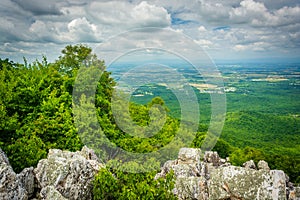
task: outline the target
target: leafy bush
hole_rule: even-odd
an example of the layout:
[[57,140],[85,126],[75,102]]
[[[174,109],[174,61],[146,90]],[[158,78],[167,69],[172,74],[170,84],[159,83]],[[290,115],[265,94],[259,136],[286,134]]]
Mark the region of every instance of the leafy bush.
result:
[[138,199],[145,200],[159,199],[163,200],[166,199],[171,200],[177,198],[172,194],[172,190],[174,186],[173,173],[169,173],[164,179],[153,180],[156,172],[142,173],[126,173],[122,171],[109,170],[103,167],[96,176],[94,182],[94,188],[93,192],[94,196],[94,200],[110,200],[119,199],[134,200]]

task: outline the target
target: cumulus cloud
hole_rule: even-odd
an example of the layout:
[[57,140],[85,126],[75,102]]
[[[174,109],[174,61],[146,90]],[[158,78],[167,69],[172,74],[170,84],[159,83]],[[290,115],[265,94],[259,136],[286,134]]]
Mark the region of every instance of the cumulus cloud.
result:
[[89,10],[89,14],[94,17],[96,21],[114,28],[119,27],[125,29],[131,28],[154,27],[166,27],[170,25],[171,19],[170,15],[165,8],[150,4],[145,1],[143,1],[136,5],[125,1],[117,2],[116,1],[102,2],[95,1],[91,3],[87,9]]
[[199,32],[206,32],[208,30],[203,26],[201,26],[198,28]]
[[266,26],[284,26],[299,22],[299,19],[300,7],[286,7],[286,6],[278,10],[272,11],[268,10],[263,3],[259,2],[255,2],[254,0],[243,0],[240,4],[240,6],[236,8],[232,8],[230,12],[229,11],[230,18],[233,22],[240,23],[248,23],[251,25],[256,27],[261,26],[265,27]]
[[31,24],[30,28],[29,26],[29,30],[32,34],[31,35],[34,41],[34,37],[36,40],[36,41],[45,42],[59,42],[59,40],[57,36],[59,35],[59,25],[58,23],[39,21],[41,20],[38,20]]
[[78,18],[73,20],[68,24],[68,28],[71,38],[69,38],[70,40],[77,41],[82,41],[91,42],[100,41],[101,39],[101,33],[97,30],[97,26],[88,21],[85,17],[81,18]]
[[[270,55],[284,51],[286,57],[291,55],[295,57],[300,48],[300,5],[298,0],[233,0],[229,1],[213,0],[192,0],[188,1],[180,0],[153,0],[149,1],[139,0],[103,0],[99,1],[91,0],[55,0],[45,3],[38,0],[0,0],[0,49],[1,55],[9,55],[22,57],[27,55],[31,56],[41,54],[44,45],[48,46],[47,50],[59,53],[61,48],[67,44],[74,43],[87,43],[96,46],[113,36],[134,29],[152,27],[169,29],[179,34],[184,33],[191,37],[195,43],[201,46],[213,56],[218,54],[219,57],[234,57],[243,52],[259,52],[259,56],[263,52]],[[135,47],[147,47],[147,43],[134,44],[134,40],[140,41],[145,34],[141,33],[133,36],[129,40],[125,38],[121,40],[119,46],[126,48]],[[179,42],[161,34],[160,40],[169,40],[170,44]],[[153,41],[159,46],[159,41]]]

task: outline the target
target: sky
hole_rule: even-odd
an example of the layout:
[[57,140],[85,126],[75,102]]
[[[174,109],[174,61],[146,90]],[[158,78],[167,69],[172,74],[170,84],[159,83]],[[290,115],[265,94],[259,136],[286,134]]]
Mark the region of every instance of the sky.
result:
[[[0,0],[0,58],[7,58],[21,63],[24,57],[31,61],[44,55],[51,61],[57,59],[62,49],[69,44],[86,44],[94,49],[99,58],[109,54],[115,56],[114,51],[127,52],[137,48],[146,48],[150,47],[159,48],[172,52],[180,52],[192,47],[186,44],[193,43],[201,47],[206,54],[214,61],[277,61],[283,61],[300,62],[300,0],[153,0],[149,1],[131,0],[53,0],[49,1],[41,0]],[[190,48],[188,52],[193,52],[196,58],[199,51]],[[182,43],[182,49],[178,49]]]

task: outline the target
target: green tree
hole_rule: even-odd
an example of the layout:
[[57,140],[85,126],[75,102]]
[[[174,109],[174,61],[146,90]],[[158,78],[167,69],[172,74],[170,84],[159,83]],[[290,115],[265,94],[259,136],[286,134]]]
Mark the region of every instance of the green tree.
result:
[[265,155],[261,150],[253,148],[254,147],[246,147],[242,149],[237,149],[230,154],[230,162],[234,165],[240,166],[245,162],[251,160],[253,160],[256,164],[261,160],[266,160],[266,156]]
[[102,200],[108,199],[110,200],[119,199],[134,200],[138,199],[142,200],[161,199],[176,199],[172,192],[174,185],[173,173],[172,172],[167,175],[165,179],[153,180],[156,172],[142,173],[136,173],[132,174],[121,171],[111,171],[104,168],[99,171],[95,178],[94,184],[94,188],[93,192],[95,200],[101,199]]

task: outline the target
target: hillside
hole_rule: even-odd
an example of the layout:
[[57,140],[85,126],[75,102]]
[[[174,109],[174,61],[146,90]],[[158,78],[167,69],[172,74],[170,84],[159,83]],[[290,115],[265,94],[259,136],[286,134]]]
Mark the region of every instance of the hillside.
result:
[[[7,153],[8,158],[14,170],[18,173],[25,168],[31,166],[35,167],[40,160],[47,157],[49,149],[57,149],[79,151],[85,144],[94,149],[101,160],[109,165],[119,167],[120,175],[131,184],[145,179],[151,183],[153,175],[168,160],[175,159],[180,148],[187,147],[187,141],[192,140],[191,147],[200,148],[207,131],[207,123],[197,125],[186,122],[182,123],[176,116],[168,98],[155,96],[142,105],[135,102],[126,103],[122,98],[124,94],[118,94],[115,99],[116,103],[113,111],[111,101],[116,83],[102,60],[92,53],[92,48],[82,45],[68,46],[62,51],[62,55],[54,63],[50,63],[45,59],[28,64],[25,59],[24,64],[16,63],[8,59],[0,60],[0,148]],[[229,157],[233,165],[241,165],[248,160],[254,160],[255,164],[262,160],[266,160],[272,169],[280,169],[285,171],[292,182],[300,183],[299,143],[299,117],[295,115],[265,113],[254,110],[256,112],[244,111],[228,112],[222,136],[214,148],[223,157]],[[152,174],[134,175],[122,174],[122,171],[137,172],[146,172],[153,171]],[[95,88],[95,93],[86,92],[91,87]],[[119,128],[117,120],[121,120],[124,126]],[[192,130],[193,126],[199,129],[195,134]],[[204,102],[209,103],[209,99],[204,95]],[[148,158],[145,163],[144,156],[152,155]],[[119,119],[112,113],[117,111]],[[208,108],[208,104],[204,103],[203,108]],[[165,118],[160,113],[166,113]],[[128,125],[133,121],[134,126]],[[101,79],[96,76],[102,74]],[[78,79],[78,73],[82,74]]]

